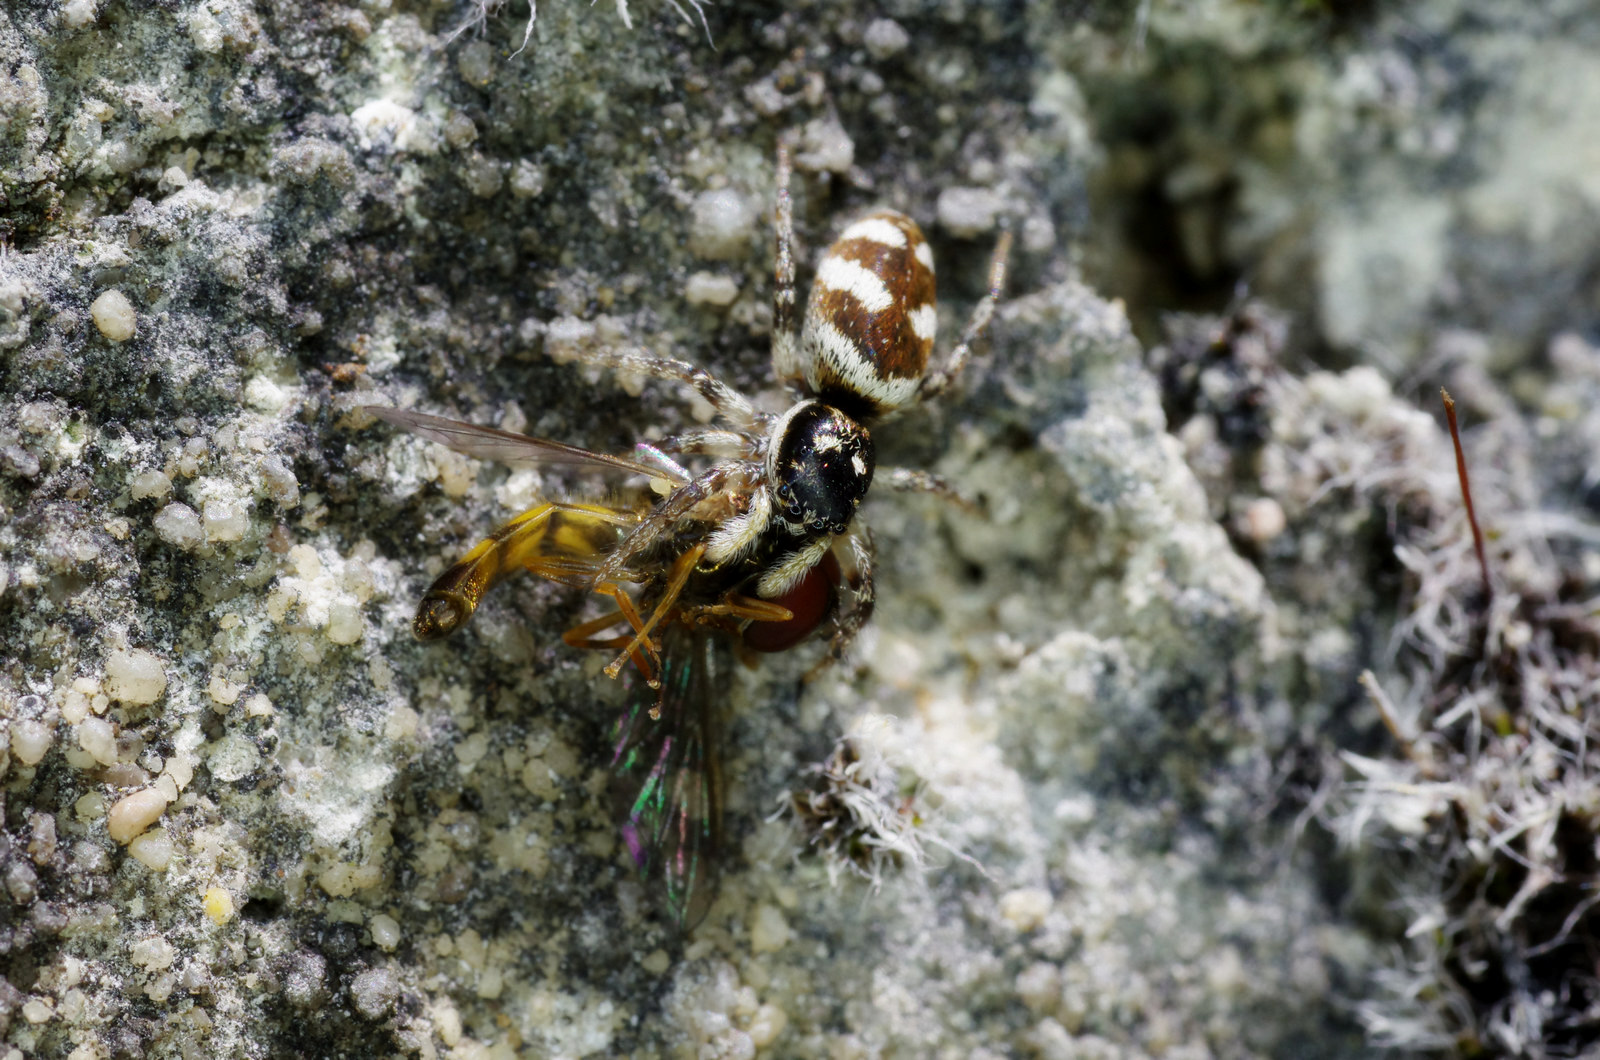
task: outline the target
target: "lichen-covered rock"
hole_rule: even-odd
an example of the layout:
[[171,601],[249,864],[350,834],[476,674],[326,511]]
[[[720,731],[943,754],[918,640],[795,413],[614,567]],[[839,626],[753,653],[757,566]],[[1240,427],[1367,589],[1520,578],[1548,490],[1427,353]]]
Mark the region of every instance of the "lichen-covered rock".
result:
[[[1562,319],[1549,359],[1565,384],[1535,394],[1548,463],[1519,441],[1498,497],[1538,498],[1538,474],[1588,487],[1597,441],[1592,309],[1566,280],[1590,267],[1593,169],[1555,83],[1587,99],[1584,38],[1559,42],[1563,4],[1517,13],[1497,94],[1469,90],[1494,47],[1465,4],[1418,0],[1370,41],[1279,4],[1151,4],[1148,28],[1112,5],[898,3],[705,8],[715,49],[667,3],[542,3],[529,31],[520,8],[208,0],[181,7],[72,1],[0,10],[0,887],[0,1036],[22,1055],[1336,1056],[1364,1048],[1350,1008],[1396,933],[1341,906],[1347,864],[1299,836],[1318,804],[1310,758],[1379,731],[1355,684],[1403,613],[1382,517],[1439,492],[1438,478],[1363,477],[1425,460],[1443,435],[1371,366],[1297,375],[1293,351],[1331,347],[1391,368],[1435,348],[1476,367],[1470,406],[1520,424],[1495,374],[1511,345]],[[728,845],[716,904],[685,938],[632,871],[608,792],[610,722],[627,694],[559,636],[585,615],[573,593],[529,577],[508,582],[450,642],[422,646],[408,632],[413,604],[450,555],[569,479],[554,471],[489,468],[379,425],[363,405],[415,406],[612,451],[706,417],[709,408],[640,378],[606,378],[571,362],[582,348],[626,344],[689,357],[749,391],[768,390],[774,144],[793,135],[800,272],[853,212],[890,204],[922,222],[938,258],[945,337],[981,295],[998,227],[1016,233],[1010,294],[963,387],[874,431],[882,463],[934,468],[978,507],[882,491],[868,505],[880,546],[877,614],[848,660],[807,683],[814,647],[716,675],[727,705]],[[1219,358],[1208,336],[1148,356],[1134,333],[1184,275],[1223,304],[1244,261],[1316,337],[1288,340],[1272,312],[1237,315]],[[1102,234],[1161,202],[1162,253]],[[1177,100],[1172,141],[1149,146],[1147,100]],[[1481,165],[1457,196],[1441,194],[1463,136]],[[1426,831],[1431,807],[1387,805],[1388,821]],[[1106,197],[1086,242],[1090,174]],[[1438,47],[1409,51],[1412,12]],[[1249,86],[1243,118],[1220,86]]]
[[1509,373],[1562,329],[1593,330],[1598,320],[1586,279],[1597,266],[1600,190],[1588,117],[1600,98],[1600,43],[1592,33],[1588,0],[1559,0],[1531,6],[1494,0],[1416,0],[1384,7],[1314,3],[1278,13],[1229,0],[1151,6],[1148,63],[1092,79],[1100,134],[1115,164],[1103,200],[1107,234],[1127,251],[1112,254],[1119,284],[1141,303],[1173,304],[1206,290],[1220,308],[1237,281],[1299,314],[1292,352],[1334,351],[1396,374],[1427,372],[1457,356],[1448,338],[1463,328],[1481,335],[1483,355]]

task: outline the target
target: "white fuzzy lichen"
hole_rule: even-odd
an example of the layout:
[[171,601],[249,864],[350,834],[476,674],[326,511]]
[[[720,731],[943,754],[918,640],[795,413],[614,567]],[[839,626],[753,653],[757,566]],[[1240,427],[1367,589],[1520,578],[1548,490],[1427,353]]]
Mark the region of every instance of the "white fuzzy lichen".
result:
[[810,785],[788,796],[784,812],[793,815],[808,843],[822,855],[830,878],[836,885],[841,874],[850,873],[866,879],[875,891],[890,872],[907,869],[920,873],[929,864],[931,846],[970,861],[945,837],[946,830],[928,798],[927,784],[918,771],[913,742],[903,738],[899,720],[869,713],[858,720],[825,761],[810,768]]
[[[507,0],[473,0],[473,9],[469,17],[448,34],[446,40],[453,40],[470,30],[482,30],[490,16],[498,12],[505,4]],[[711,34],[704,10],[709,0],[665,0],[680,17],[691,26],[698,20],[710,44]],[[521,53],[530,42],[538,11],[537,0],[529,0],[529,14],[524,24],[522,39],[513,56]],[[616,0],[617,12],[625,27],[632,30],[633,23],[628,0]]]

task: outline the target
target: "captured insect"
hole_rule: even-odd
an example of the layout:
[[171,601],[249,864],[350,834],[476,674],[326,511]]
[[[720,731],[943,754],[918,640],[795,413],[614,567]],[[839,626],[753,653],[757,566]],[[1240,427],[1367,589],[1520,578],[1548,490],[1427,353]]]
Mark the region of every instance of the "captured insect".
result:
[[[615,652],[605,672],[614,678],[631,662],[646,689],[617,724],[614,763],[628,799],[623,835],[640,870],[664,878],[668,911],[680,925],[693,926],[710,905],[722,827],[721,704],[712,643],[724,639],[742,656],[789,649],[828,625],[830,660],[842,653],[873,611],[873,537],[858,511],[877,470],[869,425],[949,387],[992,318],[1003,284],[1011,236],[1002,233],[990,264],[989,285],[955,347],[938,367],[931,364],[937,322],[932,252],[914,220],[893,210],[876,211],[847,226],[821,259],[797,334],[789,152],[780,144],[776,167],[776,254],[771,357],[775,375],[796,397],[781,413],[765,411],[697,365],[632,350],[586,351],[579,358],[615,370],[685,384],[715,409],[716,426],[683,432],[621,457],[398,408],[368,407],[371,414],[466,455],[512,463],[555,465],[619,476],[633,493],[611,504],[544,501],[502,526],[442,574],[424,595],[413,622],[418,639],[434,640],[461,628],[493,585],[517,570],[600,595],[611,609],[562,635],[570,646]],[[882,473],[894,488],[952,493],[938,477],[904,468]]]

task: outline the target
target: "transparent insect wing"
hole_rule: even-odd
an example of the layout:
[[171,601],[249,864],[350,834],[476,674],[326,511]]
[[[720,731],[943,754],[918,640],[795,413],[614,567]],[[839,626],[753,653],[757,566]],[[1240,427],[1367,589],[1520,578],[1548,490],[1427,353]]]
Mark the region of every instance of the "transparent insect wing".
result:
[[[661,878],[668,915],[684,931],[703,919],[715,895],[715,876],[723,822],[719,746],[721,720],[712,681],[712,647],[707,634],[674,625],[663,636],[660,693],[636,680],[634,705],[617,722],[614,765],[623,817],[622,834],[635,863],[643,876]],[[659,705],[659,718],[652,718],[652,708]]]
[[665,470],[622,457],[592,451],[554,441],[477,425],[471,423],[414,411],[381,406],[366,406],[365,411],[427,440],[442,444],[464,455],[511,465],[528,464],[614,471],[650,477],[662,477]]

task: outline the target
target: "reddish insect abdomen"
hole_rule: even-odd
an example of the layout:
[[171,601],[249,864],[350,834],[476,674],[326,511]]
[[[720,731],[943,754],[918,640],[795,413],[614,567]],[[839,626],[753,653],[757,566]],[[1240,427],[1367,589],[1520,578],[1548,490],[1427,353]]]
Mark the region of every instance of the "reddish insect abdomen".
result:
[[807,638],[834,611],[841,574],[839,564],[830,551],[787,592],[770,602],[786,608],[792,612],[793,618],[782,622],[751,622],[742,633],[743,643],[753,651],[768,653],[785,651]]
[[881,211],[858,220],[844,230],[820,262],[810,293],[802,331],[802,353],[808,385],[820,398],[852,413],[875,416],[914,401],[933,347],[936,332],[935,279],[931,251],[915,221],[895,211]]

